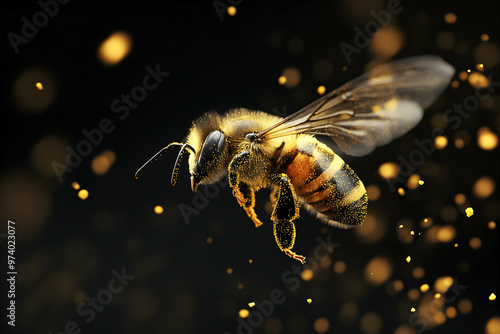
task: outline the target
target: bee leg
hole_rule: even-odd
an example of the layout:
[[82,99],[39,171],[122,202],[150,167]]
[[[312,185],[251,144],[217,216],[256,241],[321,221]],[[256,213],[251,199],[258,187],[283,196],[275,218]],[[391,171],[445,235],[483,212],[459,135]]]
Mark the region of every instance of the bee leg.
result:
[[237,200],[240,206],[244,208],[248,215],[252,220],[255,224],[256,228],[262,225],[262,222],[258,219],[256,214],[254,210],[255,202],[255,198],[254,189],[239,180],[239,175],[238,170],[241,166],[247,162],[250,154],[249,151],[244,151],[236,156],[231,162],[228,167],[229,173],[229,183],[233,191],[233,195]]
[[254,210],[255,204],[255,190],[245,183],[239,181],[238,186],[239,190],[243,196],[245,201],[240,201],[238,198],[238,202],[240,205],[246,212],[249,218],[255,223],[255,227],[258,227],[264,224],[258,219],[256,214]]
[[273,183],[279,186],[277,199],[271,218],[273,222],[273,232],[279,248],[289,256],[303,263],[305,262],[305,257],[297,254],[292,249],[295,241],[296,233],[295,225],[292,221],[299,217],[299,208],[298,199],[291,183],[287,175],[283,173],[274,175],[272,178]]

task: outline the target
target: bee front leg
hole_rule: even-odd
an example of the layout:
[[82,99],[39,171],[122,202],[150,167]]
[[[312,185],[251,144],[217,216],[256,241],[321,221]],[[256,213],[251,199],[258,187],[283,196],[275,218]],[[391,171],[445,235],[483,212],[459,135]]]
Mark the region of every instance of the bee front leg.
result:
[[273,222],[273,230],[276,241],[280,249],[289,256],[303,263],[305,262],[305,257],[297,254],[291,250],[294,245],[296,234],[295,224],[291,221],[299,217],[299,207],[298,200],[290,180],[285,173],[273,175],[272,180],[279,188],[276,203],[271,218]]
[[233,195],[237,200],[240,206],[245,210],[247,214],[252,220],[257,228],[263,224],[258,218],[254,210],[255,204],[255,190],[245,183],[240,181],[239,174],[239,170],[248,160],[250,154],[248,151],[244,151],[233,158],[233,159],[229,165],[229,183],[233,191]]

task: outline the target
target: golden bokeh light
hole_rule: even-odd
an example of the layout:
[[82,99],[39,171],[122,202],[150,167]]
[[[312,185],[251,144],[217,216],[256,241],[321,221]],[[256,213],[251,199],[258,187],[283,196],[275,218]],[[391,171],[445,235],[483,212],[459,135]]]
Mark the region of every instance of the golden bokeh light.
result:
[[445,13],[444,19],[446,23],[451,24],[455,23],[457,21],[457,17],[456,14],[452,13],[447,13],[446,15]]
[[320,96],[321,95],[325,94],[326,90],[325,86],[322,85],[317,88],[317,92]]
[[233,269],[231,268],[227,268],[226,273],[228,274],[232,274],[233,273]]
[[315,320],[313,325],[314,329],[317,333],[326,333],[328,330],[330,326],[329,321],[325,318],[322,317]]
[[469,246],[473,249],[478,249],[480,248],[482,244],[481,240],[478,237],[474,237],[469,240]]
[[366,187],[366,189],[369,201],[375,201],[379,199],[381,192],[380,193],[380,188],[376,185],[370,185]]
[[494,181],[491,177],[485,176],[483,177],[482,177],[476,181],[473,187],[473,192],[475,196],[481,199],[485,199],[489,197],[495,190],[495,183]]
[[474,88],[479,89],[487,88],[490,84],[489,80],[486,76],[481,73],[477,72],[472,72],[468,77],[468,81],[470,85]]
[[448,51],[450,50],[454,47],[455,43],[455,35],[450,31],[440,31],[436,36],[436,43],[438,47],[442,50]]
[[116,159],[115,153],[109,150],[106,150],[101,154],[93,158],[91,165],[91,168],[94,173],[98,175],[102,175],[107,173],[109,169],[114,163]]
[[444,276],[446,277],[441,277],[437,279],[434,285],[434,289],[438,292],[442,294],[446,293],[451,286],[452,286],[454,281],[452,277],[448,276]]
[[493,293],[491,293],[488,298],[489,298],[490,301],[494,301],[496,299],[496,295]]
[[428,292],[430,288],[428,284],[422,284],[420,287],[420,291],[423,293],[427,292],[427,290]]
[[496,227],[496,222],[492,221],[488,222],[488,228],[491,229],[495,229]]
[[[55,101],[58,92],[57,87],[57,82],[53,74],[49,70],[42,68],[28,68],[17,77],[14,82],[12,88],[12,97],[14,105],[21,111],[25,113],[31,114],[43,112],[45,110]],[[42,86],[41,82],[45,83]]]
[[404,34],[402,30],[394,26],[390,25],[390,26],[381,27],[373,36],[369,45],[369,52],[376,58],[383,59],[388,59],[392,57],[399,52],[402,47],[404,43]]
[[451,87],[455,89],[459,87],[460,85],[459,81],[455,80],[453,80],[450,85]]
[[381,329],[383,324],[382,319],[379,315],[373,312],[372,312],[364,314],[361,318],[360,323],[360,327],[363,333],[368,334],[375,334],[379,333]]
[[445,313],[448,318],[452,319],[456,317],[457,313],[456,307],[450,306],[446,308]]
[[164,211],[163,207],[158,205],[154,207],[154,212],[157,214],[162,214]]
[[420,179],[421,181],[421,176],[418,174],[413,174],[408,178],[407,183],[407,188],[412,190],[418,188],[419,184]]
[[474,59],[476,63],[481,63],[487,68],[492,68],[496,66],[500,61],[500,48],[495,44],[491,42],[482,42],[477,45],[474,50]]
[[337,274],[341,274],[345,272],[346,270],[346,266],[345,262],[341,261],[338,261],[334,263],[333,269]]
[[485,42],[489,40],[489,35],[487,34],[483,34],[480,36],[480,40],[484,42]]
[[287,80],[286,76],[282,75],[278,78],[278,82],[280,85],[284,85],[287,81]]
[[467,314],[471,312],[473,307],[472,303],[467,299],[462,299],[464,300],[459,301],[457,305],[457,307],[460,313],[465,314]]
[[445,243],[447,243],[454,239],[456,235],[456,231],[454,227],[451,225],[446,225],[438,229],[437,236],[437,238],[440,242]]
[[207,237],[206,240],[207,245],[208,244],[212,244],[213,242],[213,238],[211,237]]
[[79,190],[80,188],[80,186],[78,182],[72,182],[71,187],[76,190]]
[[300,72],[295,68],[290,67],[283,70],[282,74],[286,79],[283,85],[288,88],[293,88],[297,86],[300,82],[301,78]]
[[443,136],[437,136],[435,139],[435,140],[434,144],[437,149],[440,150],[444,149],[447,145],[448,144],[448,140],[447,137]]
[[105,40],[101,43],[98,49],[98,57],[103,64],[110,66],[116,65],[124,59],[128,55],[132,48],[132,39],[128,33],[121,31],[117,31],[112,34]]
[[425,270],[421,267],[417,267],[413,269],[412,274],[414,278],[419,279],[423,278],[425,275]]
[[460,205],[465,204],[466,200],[466,196],[464,194],[460,193],[459,193],[454,196],[454,200],[457,205]]
[[80,189],[78,193],[78,197],[83,200],[86,200],[89,196],[89,192],[85,189]]
[[304,269],[301,273],[301,276],[302,280],[306,281],[310,281],[314,276],[314,274],[312,270],[308,269]]
[[232,6],[229,6],[227,9],[227,11],[228,15],[233,16],[235,16],[237,12],[236,7]]
[[488,321],[486,324],[485,331],[486,329],[486,334],[500,334],[500,317],[496,316],[488,320]]
[[415,301],[420,297],[420,293],[417,289],[413,288],[408,291],[407,295],[410,300]]
[[387,281],[391,276],[393,271],[393,267],[387,258],[379,256],[371,260],[366,266],[364,271],[365,279],[369,282],[375,285],[380,285]]
[[238,314],[239,314],[239,317],[242,318],[247,318],[249,315],[249,311],[246,309],[241,309]]
[[403,188],[399,187],[397,191],[399,192],[397,193],[401,196],[404,196],[405,194],[405,190]]
[[399,171],[398,165],[396,163],[392,162],[386,162],[379,166],[379,167],[378,171],[381,177],[387,180],[394,178],[398,175]]
[[478,131],[478,137],[477,142],[479,147],[484,150],[492,150],[496,148],[498,144],[498,135],[490,130],[488,127],[481,127]]
[[65,149],[66,143],[62,138],[56,135],[47,135],[38,141],[31,150],[30,155],[30,161],[34,169],[42,175],[46,177],[55,177],[57,176],[52,165],[53,161],[65,161],[67,152]]
[[354,231],[357,238],[363,242],[368,244],[378,242],[382,238],[385,233],[385,226],[381,222],[377,220],[375,216],[369,213],[368,213],[365,218],[362,229],[357,229]]
[[396,280],[395,282],[394,280],[393,286],[394,290],[398,292],[403,290],[404,286],[404,283],[400,280]]

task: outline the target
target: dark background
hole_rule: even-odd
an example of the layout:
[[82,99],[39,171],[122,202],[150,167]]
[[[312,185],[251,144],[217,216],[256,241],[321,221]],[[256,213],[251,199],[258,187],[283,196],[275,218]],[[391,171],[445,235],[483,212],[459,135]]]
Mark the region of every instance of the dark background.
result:
[[[478,130],[485,126],[498,135],[500,128],[500,96],[497,91],[456,129],[449,128],[441,113],[475,92],[473,87],[457,75],[484,62],[484,74],[499,82],[499,6],[497,1],[401,1],[402,13],[391,16],[391,23],[376,45],[367,46],[348,63],[339,46],[342,42],[354,45],[355,28],[374,20],[369,11],[387,9],[385,1],[295,1],[255,2],[245,0],[236,5],[237,15],[218,14],[211,1],[192,3],[181,2],[73,1],[59,6],[59,12],[15,53],[6,36],[4,42],[5,85],[0,178],[0,232],[7,233],[7,218],[16,222],[16,331],[30,333],[62,333],[68,321],[75,321],[83,332],[142,333],[237,333],[239,309],[249,309],[248,302],[267,300],[274,289],[282,290],[286,300],[252,330],[256,333],[324,333],[328,321],[327,333],[431,333],[484,333],[487,322],[499,313],[498,302],[487,299],[492,292],[499,294],[498,228],[490,229],[487,224],[500,218],[498,190],[482,196],[473,190],[477,179],[488,177],[488,185],[498,183],[499,149],[483,150],[477,144]],[[323,84],[329,92],[379,62],[424,54],[439,55],[456,68],[457,88],[448,88],[440,99],[428,110],[421,124],[407,135],[363,158],[345,158],[370,190],[369,217],[364,227],[345,231],[326,226],[304,211],[297,223],[296,252],[312,257],[320,236],[341,245],[318,266],[311,262],[313,278],[289,285],[281,276],[299,263],[281,253],[275,242],[266,204],[269,191],[258,192],[256,210],[264,225],[257,230],[227,189],[217,185],[218,194],[186,222],[178,206],[195,208],[185,161],[182,165],[177,186],[172,188],[169,180],[176,153],[171,151],[137,181],[133,175],[137,168],[167,143],[184,139],[192,120],[209,110],[225,111],[238,106],[278,114],[291,113],[319,97],[316,88]],[[449,141],[445,149],[435,151],[416,171],[426,183],[414,189],[404,183],[405,197],[393,192],[377,170],[382,163],[405,157],[418,148],[413,140],[430,138],[433,128],[443,128]],[[85,138],[81,131],[95,129],[103,118],[111,118],[115,127],[71,173],[65,173],[60,183],[51,166],[53,161],[64,163],[67,144],[74,148]],[[122,120],[110,109],[113,101],[142,83],[146,66],[157,67],[171,74]],[[89,315],[77,315],[77,307],[107,288],[114,271],[123,270],[134,277],[88,324]],[[102,65],[96,53],[100,43],[117,30],[128,32],[134,44],[129,54],[115,66]],[[30,20],[41,7],[35,1],[2,5],[4,35],[21,32],[23,15]],[[117,158],[106,173],[98,176],[92,169],[92,160],[108,150]],[[297,68],[302,78],[294,88],[278,85],[278,78],[286,67]],[[450,276],[456,284],[433,303],[437,279]],[[2,239],[1,278],[5,282],[7,248],[5,234]],[[443,242],[438,230],[446,225],[456,232],[451,242]],[[90,193],[88,199],[81,201],[71,183],[77,182]],[[457,21],[450,24],[443,19],[447,13],[456,13]],[[14,331],[2,313],[2,325],[8,333]],[[476,214],[467,219],[464,208],[472,206]],[[423,283],[431,285],[428,293],[417,292]],[[37,80],[45,84],[42,92],[34,88]],[[154,214],[156,204],[165,208],[163,214]],[[465,195],[466,203],[454,199],[458,193]],[[2,287],[2,301],[7,301],[7,287]],[[456,148],[455,139],[462,139],[465,146]],[[489,34],[489,42],[481,42],[481,34]]]

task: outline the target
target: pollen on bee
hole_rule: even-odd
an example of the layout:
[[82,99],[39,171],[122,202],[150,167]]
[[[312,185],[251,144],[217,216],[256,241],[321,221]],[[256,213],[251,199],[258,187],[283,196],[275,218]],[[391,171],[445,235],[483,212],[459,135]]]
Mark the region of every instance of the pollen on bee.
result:
[[35,85],[38,90],[43,90],[43,86],[41,82],[37,82]]
[[323,95],[326,91],[326,90],[325,86],[322,85],[317,88],[317,92],[319,95]]
[[379,105],[373,105],[372,108],[373,113],[377,113],[382,111],[382,107]]
[[490,302],[491,301],[494,301],[496,299],[496,295],[493,293],[491,293],[489,297]]
[[[312,299],[310,298],[307,299],[308,304],[311,304],[312,303]],[[490,298],[490,300],[491,300],[491,299]]]
[[89,195],[89,192],[85,189],[81,189],[78,193],[78,197],[83,200],[87,199]]
[[406,261],[408,263],[412,262],[411,261],[411,257],[409,256],[407,256]]
[[394,98],[390,99],[392,100],[387,101],[384,105],[385,109],[389,111],[392,111],[396,109],[398,105],[398,101]]
[[474,215],[474,211],[472,207],[467,207],[465,210],[465,212],[468,218],[469,217],[470,217]]
[[163,213],[164,210],[162,206],[157,205],[157,206],[154,207],[154,211],[156,214],[160,214]]
[[242,318],[247,318],[249,316],[250,312],[246,309],[241,309],[239,312],[239,317]]
[[255,306],[255,302],[250,302],[249,301],[248,306],[251,308]]
[[227,9],[227,13],[231,16],[235,16],[237,11],[235,7],[233,6],[229,6]]

